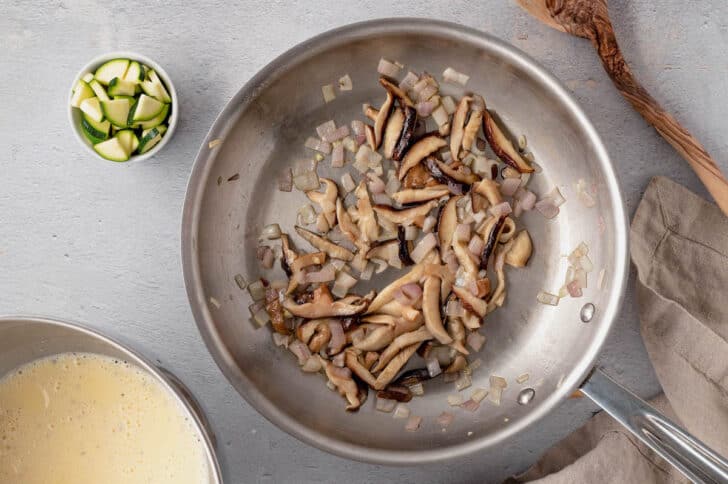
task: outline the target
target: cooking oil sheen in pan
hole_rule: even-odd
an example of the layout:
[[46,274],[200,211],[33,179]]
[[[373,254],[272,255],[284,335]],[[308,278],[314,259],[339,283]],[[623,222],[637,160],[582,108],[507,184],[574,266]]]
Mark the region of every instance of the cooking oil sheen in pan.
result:
[[209,475],[203,446],[179,404],[166,389],[145,371],[121,361],[94,354],[68,353],[34,361],[13,371],[0,380],[0,483],[47,484],[123,484],[150,483],[199,484],[209,482]]

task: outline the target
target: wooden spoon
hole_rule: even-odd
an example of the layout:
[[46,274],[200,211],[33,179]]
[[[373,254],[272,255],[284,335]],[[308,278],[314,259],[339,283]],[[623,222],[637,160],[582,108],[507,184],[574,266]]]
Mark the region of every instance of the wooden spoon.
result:
[[724,213],[728,215],[728,182],[704,147],[637,82],[623,57],[617,42],[613,28],[609,18],[606,0],[516,0],[519,5],[539,20],[553,28],[591,41],[601,59],[603,66],[620,92],[630,103],[681,155],[690,165],[706,187]]

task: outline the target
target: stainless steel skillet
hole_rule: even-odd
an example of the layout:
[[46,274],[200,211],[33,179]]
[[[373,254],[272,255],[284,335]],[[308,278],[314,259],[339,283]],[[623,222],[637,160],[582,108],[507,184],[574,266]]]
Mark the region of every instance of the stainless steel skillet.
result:
[[[312,445],[349,458],[380,463],[415,463],[445,459],[499,445],[552,410],[578,387],[630,426],[642,438],[649,434],[660,441],[670,440],[673,453],[703,458],[704,476],[719,476],[728,467],[697,442],[690,442],[669,430],[649,407],[620,407],[620,403],[637,401],[593,366],[618,311],[625,285],[628,260],[627,221],[612,164],[597,133],[578,105],[558,81],[524,53],[488,35],[453,24],[427,20],[395,19],[355,24],[322,34],[287,51],[251,79],[230,101],[215,122],[198,154],[189,182],[182,224],[182,251],[186,285],[193,313],[208,347],[223,372],[244,398],[276,425]],[[376,64],[382,56],[402,61],[416,70],[440,73],[447,65],[472,76],[466,89],[481,93],[513,133],[524,134],[543,172],[531,180],[535,191],[542,194],[558,184],[569,199],[556,219],[547,220],[531,212],[523,217],[534,241],[535,252],[527,270],[510,271],[506,306],[492,314],[483,331],[489,339],[481,353],[484,367],[473,375],[473,387],[488,387],[489,374],[503,375],[510,382],[500,406],[484,405],[476,414],[459,413],[446,433],[435,423],[435,417],[447,408],[446,399],[453,385],[435,381],[426,385],[426,397],[412,400],[410,408],[426,418],[419,432],[406,432],[388,416],[374,411],[372,402],[356,414],[344,413],[339,397],[325,389],[320,377],[302,374],[289,355],[273,346],[268,330],[256,330],[247,322],[249,298],[235,285],[234,276],[239,273],[250,279],[258,274],[256,255],[257,238],[263,226],[274,221],[291,231],[298,207],[305,202],[304,194],[278,192],[276,174],[306,154],[302,144],[319,123],[332,118],[341,123],[360,117],[362,102],[378,101],[383,95],[376,81]],[[556,308],[535,303],[539,289],[557,290],[564,278],[564,256],[584,240],[596,268],[582,299],[565,298]],[[354,90],[325,105],[320,88],[347,73],[353,78]],[[589,208],[577,202],[572,184],[581,178],[597,186],[597,206]],[[536,395],[525,405],[519,404],[519,393],[529,387]],[[582,309],[587,302],[595,306],[594,316],[582,322]],[[602,289],[596,289],[596,274],[603,268],[606,275]],[[519,386],[514,379],[522,373],[530,373],[529,381]],[[341,177],[321,166],[319,176]],[[688,458],[682,467],[701,468]],[[208,143],[216,138],[223,141],[210,149]],[[623,400],[611,401],[617,393]]]

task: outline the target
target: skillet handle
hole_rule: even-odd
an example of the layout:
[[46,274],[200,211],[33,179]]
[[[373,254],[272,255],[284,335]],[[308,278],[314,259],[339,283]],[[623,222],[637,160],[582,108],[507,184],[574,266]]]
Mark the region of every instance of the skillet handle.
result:
[[591,375],[582,385],[581,391],[585,394],[655,452],[679,470],[693,482],[708,483],[728,483],[728,461],[713,451],[699,440],[682,429],[640,398],[613,380],[599,369],[595,369]]

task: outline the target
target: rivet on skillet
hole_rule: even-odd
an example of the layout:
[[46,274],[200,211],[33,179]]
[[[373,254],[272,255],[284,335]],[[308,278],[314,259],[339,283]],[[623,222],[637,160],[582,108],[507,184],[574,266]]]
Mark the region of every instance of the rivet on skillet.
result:
[[595,311],[595,306],[591,303],[587,303],[581,308],[580,315],[582,322],[587,323],[591,321],[594,315]]
[[523,388],[519,393],[517,398],[517,402],[521,405],[527,405],[532,401],[535,396],[535,390],[532,388]]

